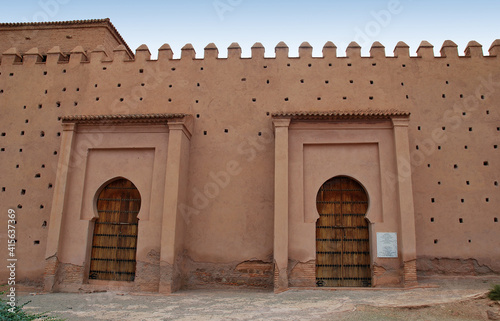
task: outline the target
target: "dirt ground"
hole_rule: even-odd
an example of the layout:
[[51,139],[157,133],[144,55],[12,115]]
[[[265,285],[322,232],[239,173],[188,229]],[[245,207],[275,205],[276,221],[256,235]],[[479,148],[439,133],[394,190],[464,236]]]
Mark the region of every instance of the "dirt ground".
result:
[[93,293],[27,293],[19,296],[20,302],[32,301],[24,308],[32,312],[50,311],[51,315],[58,316],[70,320],[187,320],[191,321],[204,320],[430,320],[488,320],[486,311],[500,312],[500,305],[486,298],[486,294],[493,284],[500,284],[500,276],[477,278],[445,278],[420,280],[420,287],[412,289],[343,289],[317,290],[292,289],[279,295],[267,290],[244,289],[200,290],[183,290],[168,296],[153,294],[140,294],[117,292]]

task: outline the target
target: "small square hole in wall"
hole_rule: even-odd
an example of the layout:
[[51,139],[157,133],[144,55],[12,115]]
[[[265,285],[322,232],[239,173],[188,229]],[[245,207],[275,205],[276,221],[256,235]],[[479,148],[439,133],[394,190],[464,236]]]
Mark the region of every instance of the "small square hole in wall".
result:
[[446,131],[446,127],[442,127],[443,132],[445,129]]
[[177,69],[175,68],[171,68],[171,71],[175,71]]
[[377,64],[376,63],[372,63],[372,66],[376,66]]
[[498,149],[498,145],[494,145],[493,147],[494,149]]
[[14,76],[14,73],[10,73],[9,76],[12,76],[10,77]]
[[353,65],[350,63],[348,63],[347,66],[350,67]]
[[457,169],[458,167],[458,165],[456,164],[454,164],[454,169]]
[[466,185],[470,185],[470,181],[466,181]]
[[224,132],[227,133],[230,131],[227,129],[225,129]]
[[6,134],[7,133],[3,132],[2,131],[1,136],[6,136]]
[[460,94],[460,98],[463,98],[465,96],[462,94]]
[[267,80],[266,83],[269,84],[270,84],[270,80]]
[[64,93],[66,90],[65,86],[62,90]]
[[23,136],[25,135],[25,132],[23,131],[21,131],[20,135]]
[[438,239],[435,239],[434,242],[434,244],[437,244],[438,243]]
[[207,131],[204,131],[203,134],[206,135],[207,135]]
[[26,118],[25,123],[29,123],[29,119],[27,119]]
[[200,67],[200,70],[203,71],[205,69],[202,67]]
[[467,115],[466,112],[463,112],[462,115],[465,116]]
[[370,80],[370,84],[373,85],[374,83],[374,81],[372,80]]
[[47,75],[47,71],[45,71],[44,70],[43,75]]
[[2,187],[2,192],[5,192],[6,191],[6,187]]
[[54,184],[49,183],[48,185],[48,189],[52,189],[53,185]]
[[200,118],[200,114],[198,114],[197,113],[196,118]]
[[308,64],[308,67],[312,67],[312,64]]
[[420,131],[421,130],[421,126],[419,126],[416,128]]
[[494,184],[494,186],[498,186],[498,181],[495,181]]
[[402,67],[405,68],[407,66],[404,64],[402,64]]
[[17,169],[21,166],[19,164],[16,164],[16,169]]
[[329,63],[329,67],[332,67],[333,64],[331,63]]
[[449,84],[449,81],[444,82],[447,84]]
[[464,149],[468,149],[468,146],[466,145],[465,144]]
[[441,150],[441,146],[438,146],[438,150]]
[[262,67],[265,69],[267,69],[267,65],[266,65]]
[[489,115],[490,113],[490,111],[488,110],[486,110],[486,114]]
[[469,132],[472,132],[473,131],[472,127],[470,127],[468,128]]
[[496,216],[494,219],[495,224],[496,223],[498,222],[498,218]]
[[485,198],[485,202],[489,202],[489,198]]
[[434,217],[431,217],[430,221],[433,222],[435,221]]
[[431,164],[427,164],[428,168],[432,167],[431,166]]
[[401,82],[401,86],[404,86],[404,84],[405,83]]
[[481,95],[481,99],[483,99],[484,101],[485,97],[484,95],[483,95]]
[[459,223],[462,224],[463,223],[463,219],[461,218],[459,218]]
[[76,91],[79,92],[81,90],[78,88],[76,88]]
[[371,96],[370,95],[369,100],[373,100],[374,98],[375,97]]
[[461,203],[464,203],[465,201],[465,199],[461,199]]
[[483,164],[485,166],[489,166],[489,162],[488,161],[484,161]]
[[266,112],[266,115],[269,116],[270,116],[270,112]]
[[438,185],[441,185],[441,181],[438,181]]
[[144,73],[144,70],[143,69],[139,69],[139,73]]
[[39,245],[40,243],[40,241],[39,240],[35,240],[34,243],[34,245]]
[[469,239],[468,242],[469,243],[473,242]]
[[351,84],[355,82],[352,80],[349,81]]
[[40,205],[40,209],[44,209],[44,205]]
[[435,198],[431,198],[431,202],[434,203],[435,203]]

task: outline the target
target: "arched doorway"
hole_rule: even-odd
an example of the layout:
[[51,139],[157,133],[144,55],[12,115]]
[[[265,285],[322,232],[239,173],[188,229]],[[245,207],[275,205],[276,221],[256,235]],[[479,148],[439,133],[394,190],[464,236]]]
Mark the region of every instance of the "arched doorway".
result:
[[365,190],[357,181],[345,176],[337,176],[324,183],[318,191],[316,203],[320,217],[316,224],[316,280],[318,286],[333,287],[358,287],[371,285],[370,253],[368,221],[365,217],[368,206],[368,196]]
[[95,222],[92,245],[89,279],[107,280],[116,281],[134,281],[135,277],[136,261],[136,250],[138,226],[138,220],[137,216],[139,212],[141,204],[141,197],[139,192],[133,183],[126,179],[117,179],[106,185],[99,195],[97,201],[98,218]]

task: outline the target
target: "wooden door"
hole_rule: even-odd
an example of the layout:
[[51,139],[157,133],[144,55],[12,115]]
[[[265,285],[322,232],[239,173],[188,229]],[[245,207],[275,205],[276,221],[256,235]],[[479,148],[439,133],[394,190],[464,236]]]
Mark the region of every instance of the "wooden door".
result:
[[317,207],[320,217],[316,224],[316,280],[318,286],[333,287],[352,287],[371,286],[371,280],[369,236],[368,222],[365,217],[368,206],[368,197],[363,187],[351,178],[340,176],[328,180],[320,189],[317,195]]
[[119,281],[134,281],[135,277],[137,233],[138,229],[138,220],[137,216],[141,205],[141,198],[139,192],[131,181],[124,179],[119,179],[112,182],[105,187],[99,195],[97,202],[98,218],[95,222],[93,237],[89,278],[93,279]]

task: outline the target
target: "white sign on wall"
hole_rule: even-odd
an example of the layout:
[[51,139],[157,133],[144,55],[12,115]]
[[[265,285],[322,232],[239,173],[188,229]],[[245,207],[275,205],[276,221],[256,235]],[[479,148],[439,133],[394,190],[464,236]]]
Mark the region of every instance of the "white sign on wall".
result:
[[397,233],[377,233],[377,257],[382,258],[397,258],[398,256],[397,237]]

